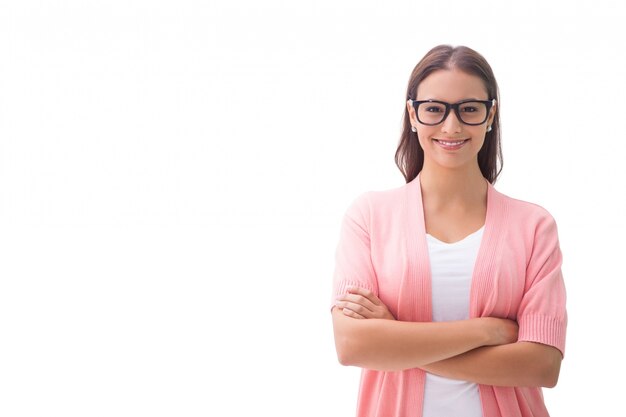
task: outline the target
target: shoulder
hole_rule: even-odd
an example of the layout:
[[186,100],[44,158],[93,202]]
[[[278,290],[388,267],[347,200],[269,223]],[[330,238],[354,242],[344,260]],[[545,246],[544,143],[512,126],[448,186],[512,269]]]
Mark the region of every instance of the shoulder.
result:
[[362,216],[368,218],[390,214],[390,211],[395,211],[403,207],[406,201],[406,191],[407,183],[400,186],[379,190],[370,190],[362,192],[355,197],[350,204],[348,209],[348,213]]
[[510,224],[529,230],[535,231],[538,229],[552,229],[556,230],[556,221],[552,214],[544,207],[536,202],[532,202],[509,196],[496,190],[495,193],[504,203]]

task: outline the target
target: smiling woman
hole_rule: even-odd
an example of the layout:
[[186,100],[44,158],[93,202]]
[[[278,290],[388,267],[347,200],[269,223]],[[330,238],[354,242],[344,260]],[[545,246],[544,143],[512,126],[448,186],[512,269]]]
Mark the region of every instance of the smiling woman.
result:
[[439,46],[429,51],[413,70],[407,91],[404,128],[395,158],[407,184],[390,190],[365,192],[354,200],[344,215],[336,257],[333,297],[331,306],[336,347],[340,364],[362,367],[357,416],[475,417],[548,416],[540,387],[556,386],[564,351],[567,320],[561,254],[555,220],[542,206],[505,196],[492,186],[501,171],[498,88],[489,64],[480,54],[466,47]]
[[[467,73],[455,67],[450,69],[437,71],[431,74],[420,83],[416,93],[417,100],[408,99],[407,106],[412,126],[412,131],[417,134],[420,146],[429,157],[424,160],[424,164],[433,164],[448,168],[466,165],[476,158],[483,145],[487,131],[491,127],[496,113],[495,98],[489,97],[483,81],[478,77]],[[446,152],[459,150],[459,152]],[[449,111],[454,108],[454,112]]]

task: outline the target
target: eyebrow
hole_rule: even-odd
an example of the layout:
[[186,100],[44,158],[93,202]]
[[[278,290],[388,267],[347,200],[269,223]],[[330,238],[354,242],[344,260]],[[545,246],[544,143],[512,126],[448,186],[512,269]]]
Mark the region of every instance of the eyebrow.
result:
[[465,98],[451,102],[442,99],[436,98],[431,98],[419,99],[417,98],[414,100],[419,101],[425,101],[429,100],[440,101],[448,103],[455,103],[469,100],[484,101],[490,100],[488,98],[482,99],[484,98],[468,97],[470,98]]

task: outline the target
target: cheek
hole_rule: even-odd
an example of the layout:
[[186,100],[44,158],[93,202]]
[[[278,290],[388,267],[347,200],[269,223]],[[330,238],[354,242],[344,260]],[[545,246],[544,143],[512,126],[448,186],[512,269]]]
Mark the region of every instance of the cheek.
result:
[[473,145],[479,149],[483,146],[485,139],[485,131],[480,129],[476,129],[478,130],[471,132]]
[[425,140],[421,134],[420,136],[418,131],[418,133],[419,143],[422,149],[425,150],[429,147],[429,144],[426,139]]
[[422,129],[418,129],[417,133],[419,140],[419,141],[423,148],[431,145],[432,143],[432,137],[436,135],[436,130],[425,128],[420,128]]

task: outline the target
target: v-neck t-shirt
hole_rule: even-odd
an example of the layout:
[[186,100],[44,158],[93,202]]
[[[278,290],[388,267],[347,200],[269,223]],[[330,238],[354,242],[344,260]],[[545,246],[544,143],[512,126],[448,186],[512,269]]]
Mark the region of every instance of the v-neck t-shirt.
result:
[[[431,269],[432,285],[432,313],[433,321],[445,321],[464,320],[469,318],[470,289],[474,266],[482,238],[484,226],[459,241],[451,243],[442,242],[430,234],[426,234]],[[444,416],[467,417],[483,417],[478,385],[471,382],[446,378],[426,373],[424,394],[423,417],[439,417]]]

